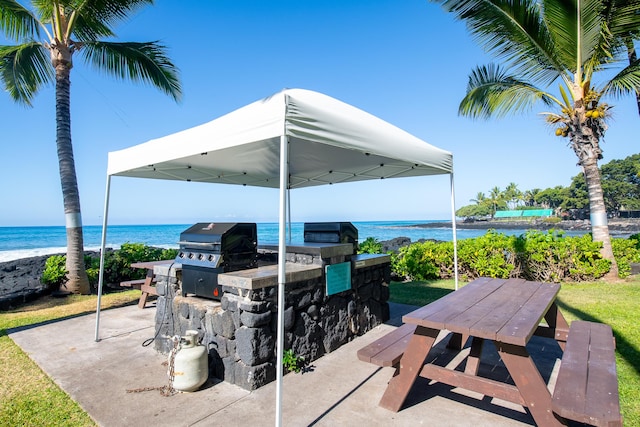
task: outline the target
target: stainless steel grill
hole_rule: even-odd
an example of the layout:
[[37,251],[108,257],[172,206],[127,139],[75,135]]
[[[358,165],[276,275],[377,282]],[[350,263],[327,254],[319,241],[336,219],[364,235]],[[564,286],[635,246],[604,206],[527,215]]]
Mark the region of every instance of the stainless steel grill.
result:
[[304,243],[329,243],[344,244],[348,243],[354,245],[353,253],[357,253],[358,237],[358,230],[351,222],[315,222],[311,223],[304,223]]
[[190,294],[207,298],[220,299],[222,295],[217,276],[221,273],[257,267],[257,228],[255,223],[197,223],[180,234],[180,248],[175,260],[182,265],[182,296]]

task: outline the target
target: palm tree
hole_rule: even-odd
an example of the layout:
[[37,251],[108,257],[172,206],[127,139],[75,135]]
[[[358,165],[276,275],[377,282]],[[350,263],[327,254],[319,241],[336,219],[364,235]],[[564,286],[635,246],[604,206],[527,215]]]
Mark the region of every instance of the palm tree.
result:
[[[463,115],[486,118],[529,109],[539,100],[549,107],[554,107],[554,111],[545,113],[548,122],[557,127],[556,135],[568,137],[570,146],[577,156],[588,186],[593,240],[603,243],[601,254],[612,263],[610,275],[617,275],[617,267],[613,254],[597,160],[602,158],[601,140],[607,127],[606,122],[610,115],[609,106],[601,101],[604,96],[611,95],[635,94],[640,86],[640,66],[637,61],[628,62],[626,38],[637,33],[640,27],[639,0],[434,0],[459,19],[465,21],[470,32],[504,64],[477,67],[470,75],[466,94],[458,110]],[[618,71],[611,79],[598,85],[594,84],[594,76],[604,69]],[[554,83],[558,83],[558,97],[547,90]],[[621,69],[613,69],[617,63]]]
[[503,200],[503,192],[497,185],[490,190],[489,197],[489,201],[491,202],[492,208],[491,215],[492,219],[494,217],[498,207],[502,202]]
[[523,198],[525,202],[525,206],[536,206],[536,199],[537,195],[542,191],[538,188],[535,188],[530,190],[526,190],[523,195]]
[[71,137],[70,114],[70,73],[73,66],[73,56],[77,53],[94,66],[122,79],[149,82],[178,101],[181,91],[176,69],[166,55],[164,46],[156,42],[130,43],[107,42],[99,39],[115,37],[112,26],[143,6],[152,4],[153,0],[32,0],[30,9],[14,0],[0,0],[0,30],[6,38],[15,41],[16,45],[0,45],[0,78],[9,95],[16,101],[26,106],[31,106],[31,100],[42,86],[55,82],[56,110],[56,140],[67,233],[67,290],[78,293],[87,294],[90,289],[84,265],[84,248],[80,204]]
[[504,196],[507,202],[510,209],[515,209],[519,204],[522,199],[522,193],[517,187],[516,183],[511,182],[506,188]]
[[469,200],[479,205],[480,205],[486,202],[486,194],[485,196],[484,192],[478,192],[475,199],[473,199]]

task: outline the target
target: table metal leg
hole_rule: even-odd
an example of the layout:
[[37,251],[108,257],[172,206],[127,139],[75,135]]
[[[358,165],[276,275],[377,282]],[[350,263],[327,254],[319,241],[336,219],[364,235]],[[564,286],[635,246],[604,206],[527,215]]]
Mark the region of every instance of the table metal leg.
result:
[[437,337],[440,331],[438,330],[417,326],[415,331],[400,361],[400,365],[391,379],[383,396],[379,404],[383,408],[398,412],[402,406],[418,375],[419,375],[428,354],[434,344]]
[[551,396],[544,381],[537,368],[524,347],[497,342],[495,342],[502,360],[507,368],[535,421],[538,426],[558,426],[562,425],[552,412],[551,400]]

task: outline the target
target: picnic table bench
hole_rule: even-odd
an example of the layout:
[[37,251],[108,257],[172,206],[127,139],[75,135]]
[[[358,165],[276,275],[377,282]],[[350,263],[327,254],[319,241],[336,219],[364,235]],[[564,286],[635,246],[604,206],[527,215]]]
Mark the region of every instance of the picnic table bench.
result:
[[572,321],[566,347],[562,359],[553,396],[553,411],[563,418],[596,426],[622,426],[622,420],[619,402],[618,382],[616,373],[615,344],[611,327],[605,324],[585,321]]
[[357,353],[358,359],[367,362],[375,364],[382,367],[387,367],[396,366],[399,362],[416,328],[416,325],[404,324],[375,341],[365,347],[361,348]]
[[[380,402],[380,406],[395,411],[400,409],[418,375],[433,380],[519,404],[527,408],[538,425],[559,425],[571,420],[597,425],[621,426],[613,341],[610,327],[592,322],[574,322],[570,330],[555,301],[560,285],[532,282],[516,279],[494,279],[480,278],[460,289],[403,317],[405,324],[359,350],[358,359],[384,367],[395,366],[397,370]],[[533,334],[556,339],[564,353],[553,398],[525,346]],[[425,361],[438,336],[443,330],[450,334],[449,348],[462,349],[468,337],[473,337],[464,373]],[[515,385],[477,376],[484,339],[493,341]],[[540,323],[544,317],[546,325]]]
[[138,307],[141,309],[145,308],[149,295],[158,296],[156,289],[155,282],[154,266],[161,265],[170,264],[174,262],[173,260],[163,260],[159,261],[139,262],[130,264],[132,268],[138,268],[147,270],[145,279],[136,279],[120,282],[120,287],[129,287],[141,290],[141,296],[138,303]]

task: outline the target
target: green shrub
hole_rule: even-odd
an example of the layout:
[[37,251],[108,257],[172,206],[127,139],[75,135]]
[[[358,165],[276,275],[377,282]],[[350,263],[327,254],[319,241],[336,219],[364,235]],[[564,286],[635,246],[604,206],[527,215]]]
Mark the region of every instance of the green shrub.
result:
[[475,238],[459,240],[458,245],[458,262],[460,275],[468,279],[474,279],[478,277],[487,277],[500,278],[517,277],[514,246],[515,236],[507,236],[502,233],[498,233],[493,230],[488,230],[485,235]]
[[548,217],[543,219],[543,222],[549,224],[556,224],[562,221],[563,220],[559,217],[551,216],[553,217]]
[[602,258],[600,253],[601,243],[593,241],[590,234],[572,237],[565,237],[563,231],[549,230],[548,232],[536,231],[529,231],[517,238],[516,243],[520,273],[520,277],[535,281],[558,282],[565,280],[574,281],[594,280],[601,277],[609,271],[610,262]]
[[397,254],[392,254],[392,269],[396,275],[414,280],[427,280],[450,277],[453,273],[453,242],[442,242],[426,241],[412,244],[408,246],[401,247]]
[[[145,278],[146,270],[131,268],[131,263],[174,259],[178,253],[178,249],[165,249],[148,246],[141,243],[124,243],[119,250],[107,250],[105,253],[104,284],[117,284],[126,280]],[[58,286],[64,282],[66,278],[65,256],[56,255],[47,259],[41,281],[51,286]],[[84,262],[90,285],[95,288],[99,280],[100,254],[84,255]]]
[[612,246],[615,258],[618,264],[619,276],[620,277],[624,278],[629,276],[631,272],[631,263],[636,263],[640,262],[640,240],[632,239],[633,235],[628,239],[612,239]]
[[382,254],[382,244],[376,239],[372,237],[367,237],[363,242],[358,245],[358,253],[363,254],[361,253],[374,254]]
[[[105,252],[104,283],[117,284],[126,280],[141,279],[145,277],[146,273],[145,269],[138,269],[129,267],[132,263],[139,262],[156,261],[166,259],[173,259],[177,254],[177,249],[165,249],[148,246],[141,243],[130,243],[128,242],[121,245],[120,250]],[[99,269],[99,257],[95,268]],[[96,284],[97,282],[97,272],[96,274]]]
[[100,260],[99,256],[84,255],[84,261],[85,267],[89,282],[93,287],[98,284],[99,274]]
[[52,255],[45,262],[45,267],[41,277],[42,283],[48,285],[50,289],[56,289],[66,281],[66,276],[67,272],[66,265],[66,256],[60,255]]
[[[610,261],[602,258],[600,253],[601,243],[593,241],[590,234],[572,237],[566,237],[562,231],[531,231],[519,236],[508,236],[490,229],[484,236],[460,240],[458,244],[458,273],[463,280],[470,280],[481,276],[499,278],[519,277],[529,280],[550,282],[595,280],[605,275],[610,270]],[[413,280],[451,279],[454,275],[453,243],[428,241],[413,244],[400,248],[397,254],[391,253],[392,269],[395,275]],[[621,277],[626,277],[630,271],[630,263],[640,261],[640,250],[634,248],[635,240],[613,239],[614,253],[618,261]]]
[[284,350],[283,357],[283,366],[286,372],[292,372],[299,373],[304,370],[305,365],[305,361],[304,357],[296,355],[292,349]]

